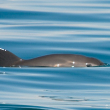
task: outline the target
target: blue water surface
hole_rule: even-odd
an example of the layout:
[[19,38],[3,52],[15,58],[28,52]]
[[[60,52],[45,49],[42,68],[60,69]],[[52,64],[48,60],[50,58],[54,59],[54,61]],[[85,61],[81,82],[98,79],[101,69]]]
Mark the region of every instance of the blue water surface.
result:
[[[2,48],[10,51],[19,57],[25,59],[29,59],[45,55],[52,54],[79,54],[84,55],[89,57],[93,57],[98,59],[105,63],[110,64],[110,0],[1,0],[0,3],[0,48]],[[110,109],[110,65],[106,66],[99,67],[73,68],[56,68],[24,67],[20,68],[8,67],[0,67],[0,110],[101,110]]]

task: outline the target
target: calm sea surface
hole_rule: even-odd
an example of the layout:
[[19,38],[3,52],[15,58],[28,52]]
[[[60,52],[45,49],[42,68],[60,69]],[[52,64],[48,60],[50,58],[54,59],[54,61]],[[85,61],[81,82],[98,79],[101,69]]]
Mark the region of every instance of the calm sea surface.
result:
[[[19,57],[25,59],[29,59],[45,55],[52,54],[79,54],[99,59],[105,63],[110,64],[110,0],[0,0],[0,48],[6,49],[10,51]],[[30,68],[32,67],[13,68],[9,67],[5,68],[0,67],[0,110],[101,110],[110,109],[110,67],[108,66],[106,67],[100,67],[78,68]]]

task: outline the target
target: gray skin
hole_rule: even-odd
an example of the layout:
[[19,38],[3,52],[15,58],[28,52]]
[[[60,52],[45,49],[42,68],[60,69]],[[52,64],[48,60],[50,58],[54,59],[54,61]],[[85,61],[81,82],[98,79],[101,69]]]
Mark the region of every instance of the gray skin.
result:
[[97,59],[88,57],[82,55],[70,54],[54,54],[43,56],[28,60],[24,60],[18,57],[12,53],[6,50],[2,49],[0,49],[0,66],[3,67],[17,67],[21,66],[34,67],[83,67],[98,66],[103,65],[104,63]]
[[86,67],[95,66],[104,65],[102,64],[104,63],[99,60],[94,58],[90,58],[85,56],[72,54],[51,54],[53,55],[48,55],[32,59],[28,60],[22,60],[16,63],[12,66],[25,66],[38,67],[36,66],[45,67]]

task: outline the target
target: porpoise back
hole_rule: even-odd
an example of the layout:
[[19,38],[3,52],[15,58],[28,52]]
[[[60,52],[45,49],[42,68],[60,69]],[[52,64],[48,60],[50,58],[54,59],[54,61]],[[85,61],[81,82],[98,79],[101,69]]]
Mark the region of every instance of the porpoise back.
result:
[[83,67],[98,66],[105,64],[99,60],[95,58],[92,58],[81,55],[71,54],[55,54],[47,55],[43,56],[28,60],[24,60],[18,57],[12,53],[6,50],[2,49],[0,49],[0,66],[3,67],[17,67],[21,66],[36,67]]

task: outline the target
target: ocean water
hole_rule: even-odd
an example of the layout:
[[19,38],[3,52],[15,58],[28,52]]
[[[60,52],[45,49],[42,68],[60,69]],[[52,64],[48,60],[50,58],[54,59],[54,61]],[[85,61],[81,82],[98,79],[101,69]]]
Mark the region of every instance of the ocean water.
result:
[[[25,59],[29,59],[45,55],[52,54],[79,54],[87,56],[96,58],[106,63],[110,64],[110,0],[53,0],[1,0],[0,3],[0,48],[2,48],[10,51],[19,57]],[[17,68],[7,67],[6,68],[0,67],[0,110],[101,110],[110,109],[110,66],[97,67],[75,68],[62,68],[28,67]]]

